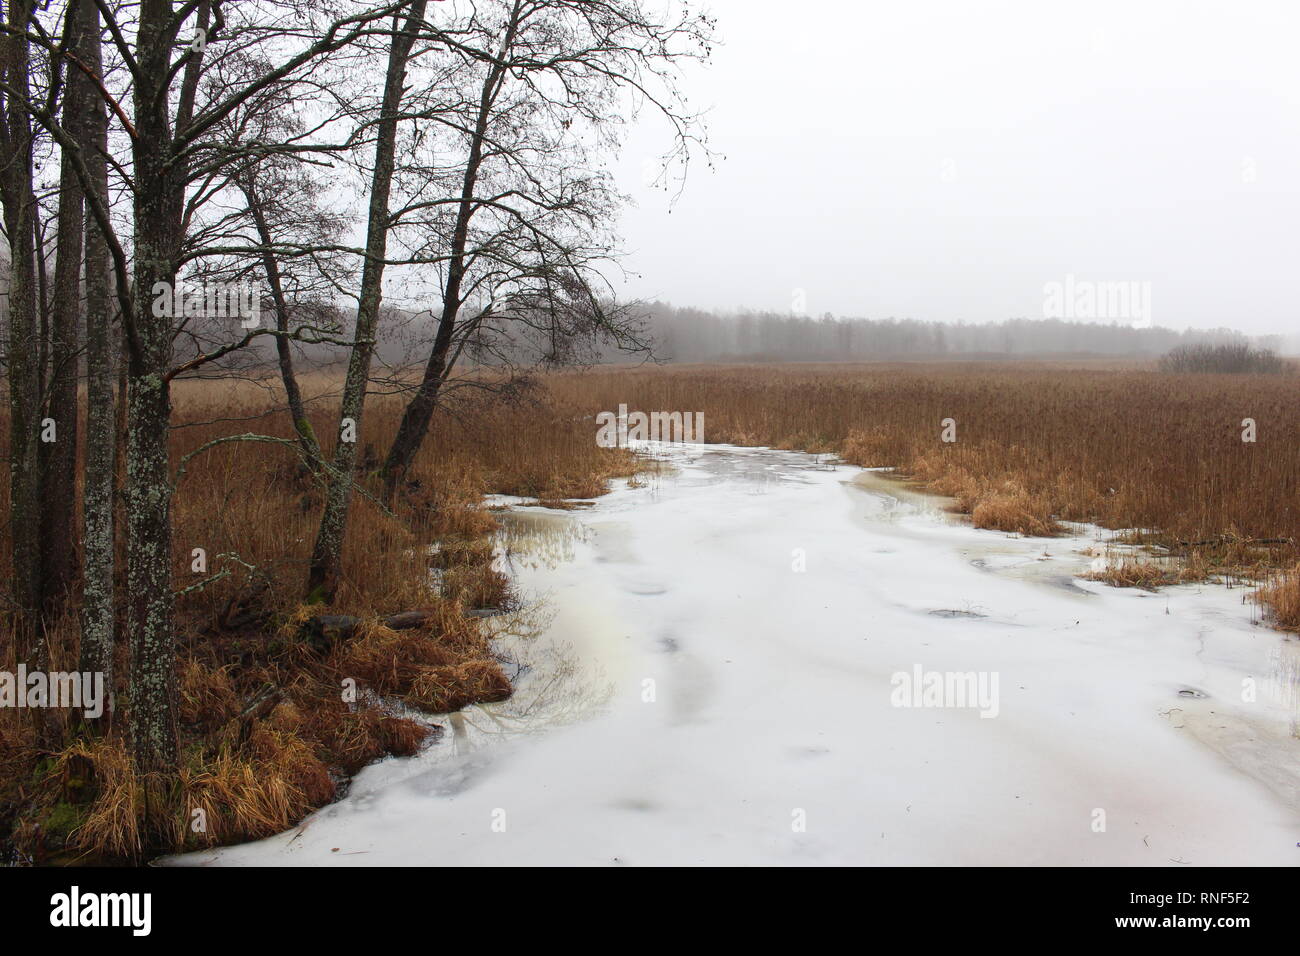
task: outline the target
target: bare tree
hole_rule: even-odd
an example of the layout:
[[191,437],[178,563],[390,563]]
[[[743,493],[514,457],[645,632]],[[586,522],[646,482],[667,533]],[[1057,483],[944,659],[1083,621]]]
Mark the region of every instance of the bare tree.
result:
[[[261,246],[263,267],[275,317],[277,358],[290,416],[305,458],[313,471],[320,472],[323,467],[323,458],[319,443],[308,419],[299,383],[295,372],[289,336],[292,319],[292,307],[286,291],[284,274],[275,252],[275,236],[272,231],[271,216],[275,200],[268,200],[264,190],[278,191],[286,188],[285,181],[266,183],[265,178],[273,174],[254,165],[239,182]],[[310,183],[297,183],[299,190],[288,189],[288,194],[309,195]]]
[[[481,359],[504,356],[503,341],[512,342],[516,356],[528,330],[540,333],[539,360],[561,362],[577,340],[606,339],[626,348],[643,349],[632,310],[616,308],[602,268],[615,260],[616,244],[610,227],[621,202],[599,160],[601,152],[617,146],[615,131],[638,101],[651,104],[670,123],[675,138],[668,157],[685,160],[701,134],[697,118],[688,113],[675,81],[681,61],[708,56],[713,23],[700,13],[658,14],[640,0],[502,0],[477,6],[460,32],[467,36],[453,50],[471,63],[470,76],[480,84],[463,112],[438,119],[464,157],[458,187],[450,197],[418,198],[406,211],[432,209],[427,238],[444,270],[436,328],[424,369],[383,465],[386,493],[390,496],[422,445],[439,396],[460,357],[468,353]],[[477,298],[480,308],[465,308]]]
[[[185,197],[190,178],[265,151],[267,144],[251,143],[239,150],[205,148],[205,137],[250,98],[311,68],[317,60],[370,32],[375,22],[408,5],[404,2],[377,9],[362,9],[311,29],[312,41],[285,57],[263,57],[264,68],[232,89],[218,86],[200,108],[197,103],[206,51],[222,38],[221,7],[212,0],[193,2],[196,35],[204,41],[188,45],[177,60],[172,55],[182,21],[170,0],[141,0],[134,56],[133,96],[135,134],[132,152],[136,189],[134,212],[134,288],[132,319],[127,326],[130,349],[130,401],[128,411],[128,580],[131,597],[127,623],[133,639],[131,722],[136,765],[144,769],[171,770],[176,762],[175,667],[172,619],[170,505],[167,441],[170,412],[169,385],[174,376],[248,343],[252,331],[227,347],[172,367],[173,328],[170,316],[157,314],[144,290],[173,289],[182,255]],[[251,19],[243,26],[252,34],[262,32]],[[179,90],[172,90],[173,78],[183,69]],[[235,43],[242,31],[237,25],[230,30]],[[277,41],[288,31],[268,32]]]
[[[366,403],[383,315],[386,280],[398,276],[437,298],[427,362],[388,458],[389,489],[418,451],[441,391],[461,359],[500,364],[531,348],[542,361],[565,361],[588,339],[636,344],[632,311],[616,304],[603,270],[617,255],[610,222],[621,201],[599,161],[617,143],[616,126],[635,102],[649,103],[674,125],[676,152],[686,154],[699,129],[676,93],[675,69],[682,58],[707,56],[711,22],[691,13],[661,22],[638,0],[495,0],[440,8],[436,24],[427,18],[428,0],[331,0],[324,10],[291,0],[158,0],[62,0],[61,8],[11,0],[0,33],[0,194],[12,257],[9,366],[16,599],[23,610],[58,612],[73,580],[78,324],[85,309],[87,386],[82,660],[90,669],[112,672],[114,532],[124,533],[125,623],[130,642],[130,741],[137,770],[173,772],[178,761],[170,469],[171,385],[178,377],[226,373],[258,359],[256,346],[271,336],[300,450],[327,488],[306,584],[310,600],[336,599]],[[271,327],[236,328],[170,308],[180,284],[195,275],[264,282],[275,319]],[[348,347],[337,440],[320,442],[312,432],[289,348],[303,339]],[[362,247],[346,245],[347,225],[318,208],[313,178],[330,163],[360,167],[367,204]],[[37,143],[59,154],[58,217],[42,219],[34,202],[33,163]],[[43,471],[53,504],[41,519],[38,429],[43,393],[60,434]],[[347,343],[323,318],[344,289],[355,289],[355,324]],[[124,459],[124,518],[114,528],[114,453]],[[112,417],[114,317],[121,339],[117,435]],[[31,566],[44,527],[47,560]],[[381,87],[365,69],[383,63]]]
[[313,551],[307,583],[308,599],[328,603],[334,601],[353,488],[352,479],[356,462],[356,436],[361,426],[379,317],[389,232],[391,227],[389,204],[406,71],[424,20],[426,0],[413,0],[401,29],[397,28],[398,17],[394,14],[394,31],[390,44],[382,101],[378,117],[367,222],[366,247],[359,293],[353,345],[340,409],[340,432],[331,464],[333,474]]

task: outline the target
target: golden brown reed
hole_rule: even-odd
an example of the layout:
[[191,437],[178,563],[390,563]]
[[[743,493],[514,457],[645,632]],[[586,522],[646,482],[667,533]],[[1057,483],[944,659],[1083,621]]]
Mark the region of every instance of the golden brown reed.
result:
[[1268,608],[1275,626],[1289,631],[1300,632],[1300,563],[1271,577],[1268,582],[1257,594],[1257,600]]

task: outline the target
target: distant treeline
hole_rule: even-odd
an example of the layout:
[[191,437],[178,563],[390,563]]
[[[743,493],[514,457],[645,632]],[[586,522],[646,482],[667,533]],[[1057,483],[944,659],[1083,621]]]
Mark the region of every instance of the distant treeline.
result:
[[[1071,356],[1158,358],[1174,350],[1197,346],[1220,346],[1293,355],[1295,345],[1280,336],[1250,336],[1230,328],[1186,330],[1052,319],[1014,319],[982,324],[948,323],[910,319],[814,318],[767,312],[720,313],[656,302],[643,306],[623,306],[636,318],[629,319],[618,343],[596,331],[580,338],[559,336],[542,316],[501,328],[486,325],[466,347],[467,365],[510,366],[519,369],[570,364],[634,362],[648,358],[675,363],[732,362],[941,360],[947,358],[968,360]],[[396,378],[424,365],[423,355],[435,332],[430,313],[387,307],[377,333],[375,379]],[[274,343],[263,338],[212,366],[227,370],[239,366],[259,374],[276,364]],[[314,323],[343,339],[354,318],[342,310],[315,302],[299,306]],[[347,351],[334,344],[294,343],[291,349],[307,367],[334,366]],[[194,342],[177,340],[177,358],[186,360],[204,344],[201,336]],[[216,327],[229,320],[191,319],[190,331]]]
[[[909,319],[811,318],[767,312],[718,313],[654,302],[646,310],[645,329],[657,359],[674,362],[734,361],[834,361],[963,356],[968,358],[1036,355],[1087,354],[1111,356],[1158,357],[1178,347],[1199,344],[1251,345],[1282,351],[1281,336],[1250,337],[1231,329],[1177,331],[1159,327],[1137,328],[1130,325],[1043,319],[1015,319],[983,324],[947,323]],[[620,360],[615,349],[602,349],[601,358],[607,362]]]

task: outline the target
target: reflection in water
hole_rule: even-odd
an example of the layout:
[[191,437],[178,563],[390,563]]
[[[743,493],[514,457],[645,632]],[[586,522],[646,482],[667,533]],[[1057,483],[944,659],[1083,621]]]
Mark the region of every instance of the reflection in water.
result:
[[[560,635],[578,633],[569,619],[556,626],[565,604],[555,596],[529,596],[524,610],[492,619],[493,645],[516,689],[509,701],[472,706],[448,717],[450,747],[441,748],[446,758],[471,757],[460,765],[469,774],[489,745],[591,718],[609,709],[616,690],[605,663],[618,664],[606,643],[577,647]],[[498,566],[519,584],[554,578],[546,573],[583,560],[627,562],[626,529],[623,522],[579,520],[567,513],[530,510],[499,513],[495,542]],[[676,450],[671,465],[665,452],[650,447],[638,449],[658,461],[630,483],[644,491],[639,506],[662,495],[677,496],[687,486],[730,484],[741,494],[763,495],[782,482],[807,483],[809,470],[835,470],[838,460],[777,451],[755,455],[719,449]],[[958,547],[971,565],[989,573],[1064,590],[1092,600],[1096,596],[1075,583],[1075,577],[1089,566],[1089,552],[1079,552],[1078,540],[1047,541],[1032,551],[994,536]],[[964,524],[963,518],[950,512],[951,500],[925,493],[912,484],[875,470],[855,474],[850,485],[861,492],[859,515],[880,530],[907,538],[928,535],[928,531],[899,520],[912,515],[951,524]],[[1263,695],[1282,704],[1290,716],[1291,732],[1300,736],[1300,644],[1288,640],[1273,650]],[[983,607],[931,607],[924,612],[934,617],[980,619],[987,616]],[[659,650],[680,657],[675,637],[660,638]],[[628,588],[638,594],[660,594],[662,585],[651,588],[640,582]],[[608,636],[610,621],[583,622],[587,628]],[[615,513],[625,506],[621,502],[605,510]]]
[[724,447],[701,445],[673,445],[660,442],[630,442],[629,446],[651,463],[648,471],[635,477],[636,486],[649,487],[651,500],[657,500],[659,491],[671,481],[681,487],[734,484],[742,494],[761,495],[779,482],[807,483],[804,473],[811,471],[833,471],[842,462],[834,455],[811,455],[800,452],[764,448],[758,455],[753,448],[740,452]]
[[574,560],[576,543],[588,540],[590,536],[587,526],[562,514],[527,512],[503,512],[495,515],[500,527],[493,537],[502,571],[509,573],[518,565],[531,568],[543,567],[551,569]]
[[895,475],[892,471],[879,469],[861,471],[853,478],[852,486],[872,494],[875,499],[876,512],[870,516],[877,521],[897,521],[901,516],[919,514],[941,519],[948,523],[960,523],[961,518],[952,511],[956,500],[920,490],[916,483]]
[[729,483],[742,486],[744,492],[751,495],[762,495],[774,485],[784,482],[809,483],[803,473],[810,471],[833,471],[839,462],[836,457],[828,455],[808,455],[803,453],[771,450],[762,455],[740,454],[720,449],[709,449],[702,452],[697,460],[707,476],[704,483],[711,484]]
[[[305,832],[234,860],[330,861],[344,842],[375,854],[355,862],[428,863],[680,862],[682,846],[699,862],[772,863],[920,862],[1221,862],[1281,860],[1279,804],[1241,783],[1255,780],[1296,808],[1300,772],[1273,689],[1258,690],[1267,707],[1240,706],[1240,679],[1251,674],[1288,696],[1293,714],[1300,664],[1295,641],[1267,656],[1283,639],[1254,640],[1239,608],[1217,591],[1184,589],[1181,620],[1130,594],[1069,598],[1000,578],[1065,576],[1086,564],[1087,534],[1054,541],[1011,539],[920,515],[906,483],[878,489],[846,467],[820,475],[786,452],[682,449],[678,471],[612,494],[585,514],[543,513],[527,505],[503,518],[495,555],[524,597],[525,610],[485,620],[515,688],[514,698],[441,717],[447,735],[414,761],[385,761],[367,770],[346,802],[318,814]],[[941,666],[1002,670],[1016,699],[995,722],[900,713],[878,689],[917,643]],[[1056,798],[1085,791],[1132,796],[1130,839],[1097,843],[1072,807],[1096,802]],[[796,596],[786,584],[781,549],[796,534],[825,534],[828,577]],[[780,819],[811,787],[829,796],[827,827],[813,844],[776,840]],[[487,831],[485,808],[527,800],[547,825],[505,843]],[[662,676],[662,706],[644,707],[634,689],[646,673]],[[894,556],[870,562],[874,580],[865,588],[856,552]],[[965,814],[948,813],[955,778],[962,778]],[[965,817],[991,824],[973,846]],[[609,807],[642,814],[633,826],[622,823]],[[1210,748],[1203,760],[1179,736]],[[882,638],[865,641],[864,620]],[[1155,805],[1160,830],[1146,824]]]
[[[447,757],[464,756],[494,742],[567,724],[599,713],[611,701],[615,688],[597,654],[582,653],[556,633],[554,603],[545,596],[529,597],[523,609],[488,620],[494,651],[514,686],[514,694],[505,701],[469,706],[447,718],[452,733]],[[553,569],[575,560],[577,549],[592,540],[593,529],[563,513],[529,512],[499,512],[499,528],[494,537],[498,569],[516,578],[535,569]]]
[[[491,619],[493,646],[515,687],[514,695],[506,701],[472,706],[450,717],[450,755],[467,755],[494,741],[537,732],[591,717],[609,706],[616,689],[597,647],[585,646],[581,650],[559,636],[565,628],[555,626],[557,603],[547,596],[529,597],[523,610]],[[683,455],[680,446],[670,451],[645,442],[638,450],[654,463],[633,479],[633,486],[646,489],[652,499],[672,486],[734,484],[751,494],[761,494],[779,482],[806,482],[805,472],[835,470],[839,461],[832,456],[809,456],[798,452],[770,451],[758,456],[700,447]],[[519,585],[535,572],[553,570],[578,559],[580,549],[595,548],[598,561],[620,560],[622,536],[619,523],[607,521],[592,525],[563,512],[513,511],[497,513],[499,527],[494,539],[499,570],[511,575]],[[659,594],[665,589],[640,582],[629,587],[636,594]]]
[[519,612],[493,619],[493,645],[516,690],[506,701],[469,706],[451,719],[453,752],[458,755],[468,753],[494,740],[534,733],[594,716],[607,706],[614,694],[614,686],[600,661],[583,659],[570,642],[560,641],[550,635],[553,616],[544,600],[538,600]]
[[1300,645],[1294,640],[1289,639],[1275,646],[1270,653],[1269,691],[1274,693],[1289,715],[1291,735],[1300,737]]

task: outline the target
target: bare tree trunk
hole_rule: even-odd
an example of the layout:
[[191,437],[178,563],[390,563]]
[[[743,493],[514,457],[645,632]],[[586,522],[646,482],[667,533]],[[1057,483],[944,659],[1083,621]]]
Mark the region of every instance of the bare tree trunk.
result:
[[316,437],[307,418],[294,368],[289,335],[289,308],[284,293],[280,268],[272,249],[273,239],[254,183],[250,182],[242,186],[263,250],[262,256],[264,269],[272,296],[278,334],[276,340],[278,361],[287,401],[296,434],[308,463],[313,471],[320,472],[323,468],[323,457]]
[[448,358],[460,305],[458,297],[464,269],[457,266],[463,260],[463,250],[459,256],[454,257],[448,272],[448,280],[441,317],[431,352],[420,384],[415,394],[404,410],[400,424],[383,466],[385,500],[391,501],[400,482],[413,461],[427,435],[442,385],[449,371]]
[[[44,501],[41,528],[43,572],[42,613],[50,624],[63,612],[76,576],[77,544],[75,509],[78,438],[78,398],[80,287],[84,215],[83,195],[71,152],[62,149],[57,224],[57,257],[55,266],[50,343],[49,416],[56,430],[54,441],[45,445],[43,481]],[[86,81],[79,70],[68,67],[64,84],[63,125],[72,138],[81,142]],[[66,15],[65,43],[73,56],[81,56],[81,19],[76,13],[79,0],[73,0]]]
[[[175,709],[175,661],[171,567],[170,479],[167,441],[170,412],[169,390],[158,357],[170,354],[169,334],[162,336],[142,322],[140,339],[146,355],[133,362],[129,375],[127,510],[128,632],[131,636],[131,735],[136,768],[145,771],[174,769],[177,756],[177,731]],[[144,249],[145,261],[136,267],[136,281],[151,280],[160,275],[154,250]]]
[[136,50],[142,79],[134,89],[136,136],[133,145],[137,189],[134,196],[135,261],[132,330],[128,379],[126,504],[128,601],[127,628],[131,641],[130,729],[134,762],[138,771],[174,771],[178,755],[173,617],[169,452],[170,395],[168,374],[171,364],[173,331],[169,315],[154,315],[152,305],[155,288],[174,289],[185,180],[182,164],[171,160],[172,129],[167,93],[170,64],[170,23],[173,11],[170,0],[142,0]]
[[481,89],[457,210],[457,217],[453,232],[440,318],[433,346],[418,390],[407,406],[383,467],[386,499],[391,499],[396,488],[422,444],[430,425],[438,394],[448,371],[447,362],[461,304],[461,288],[465,274],[469,224],[475,209],[477,184],[489,122],[504,75],[505,54],[513,43],[520,15],[520,6],[517,2],[513,7],[501,47],[501,55],[488,72]]
[[117,365],[114,412],[114,499],[115,588],[125,593],[126,555],[126,525],[125,494],[127,475],[127,462],[126,457],[128,424],[129,390],[128,373],[130,361],[126,330],[123,323],[118,326],[115,342]]
[[[95,222],[88,222],[85,237],[85,265],[88,405],[86,424],[87,441],[83,494],[84,529],[83,614],[81,637],[81,670],[104,674],[104,685],[112,701],[115,636],[114,598],[114,470],[117,441],[114,417],[113,348],[109,254],[105,238]],[[106,207],[108,202],[107,151],[107,119],[103,102],[92,91],[83,100],[85,160],[93,192]],[[84,62],[95,77],[102,75],[99,11],[95,3],[81,0],[78,10],[84,39]]]
[[[0,162],[0,197],[3,201],[6,232],[10,242],[11,268],[9,298],[10,476],[10,496],[14,600],[19,610],[18,651],[20,661],[34,650],[35,618],[42,590],[39,556],[40,504],[39,450],[40,376],[34,237],[34,210],[32,187],[32,130],[23,104],[11,98],[5,103]],[[9,87],[25,98],[29,87],[29,54],[25,36],[32,18],[32,0],[11,0],[8,6],[8,24],[17,34],[3,38],[5,79]]]
[[[427,0],[413,0],[403,31],[392,36],[378,127],[368,215],[366,253],[361,282],[353,345],[341,406],[340,423],[350,422],[354,435],[359,437],[379,312],[389,229],[389,199],[394,168],[396,138],[405,74],[415,36],[423,20]],[[351,498],[356,455],[356,441],[339,440],[336,444],[325,505],[312,556],[307,585],[308,600],[332,603],[335,597]]]

